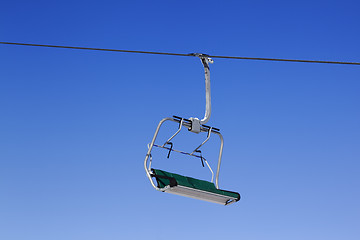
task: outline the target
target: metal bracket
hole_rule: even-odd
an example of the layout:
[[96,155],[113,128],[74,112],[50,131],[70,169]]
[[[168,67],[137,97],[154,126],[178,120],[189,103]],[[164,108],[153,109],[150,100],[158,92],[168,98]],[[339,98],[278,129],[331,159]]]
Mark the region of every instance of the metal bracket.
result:
[[199,119],[197,118],[189,118],[190,121],[191,119],[191,128],[190,126],[189,131],[196,133],[200,133],[201,129],[201,123]]

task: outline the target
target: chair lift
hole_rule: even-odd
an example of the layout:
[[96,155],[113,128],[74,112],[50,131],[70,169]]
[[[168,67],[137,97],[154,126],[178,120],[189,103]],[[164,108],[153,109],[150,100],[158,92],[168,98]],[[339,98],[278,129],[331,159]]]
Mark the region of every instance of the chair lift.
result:
[[[148,146],[148,151],[145,158],[144,167],[151,184],[156,190],[160,191],[184,196],[216,203],[224,205],[228,205],[236,202],[240,200],[240,193],[219,189],[219,176],[223,147],[223,138],[218,128],[212,127],[205,125],[209,120],[211,113],[210,75],[209,63],[213,63],[213,60],[204,54],[199,54],[195,53],[194,56],[199,57],[204,67],[205,73],[206,103],[206,109],[204,118],[200,120],[197,118],[191,118],[187,119],[176,116],[165,118],[160,121],[151,142]],[[151,168],[152,160],[151,152],[154,146],[168,150],[168,159],[172,151],[201,159],[202,164],[206,164],[212,174],[212,178],[210,182],[160,170]],[[190,131],[194,133],[199,133],[203,132],[207,133],[207,138],[196,149],[189,153],[173,149],[173,144],[171,141],[181,130],[183,125],[185,127]],[[216,174],[214,183],[214,173],[210,166],[199,150],[210,138],[211,134],[219,135],[220,141],[220,147]],[[178,130],[162,145],[154,144],[161,126],[165,121],[171,121],[179,124]],[[155,178],[157,184],[155,185],[153,178]]]

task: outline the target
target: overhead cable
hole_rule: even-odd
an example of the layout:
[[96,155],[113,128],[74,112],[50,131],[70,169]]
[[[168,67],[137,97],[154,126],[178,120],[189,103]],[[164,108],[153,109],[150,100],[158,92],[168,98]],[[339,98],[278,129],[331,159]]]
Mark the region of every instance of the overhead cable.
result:
[[[6,42],[0,42],[0,44],[14,45],[23,46],[31,46],[42,47],[57,48],[70,49],[91,50],[98,51],[119,52],[128,53],[151,54],[163,55],[178,56],[189,56],[193,57],[197,54],[191,53],[187,54],[179,53],[160,52],[148,51],[124,50],[118,49],[96,48],[88,47],[66,46],[55,45],[41,44],[26,43]],[[251,60],[268,61],[294,62],[303,63],[313,63],[336,64],[359,65],[360,65],[360,62],[354,62],[336,61],[314,60],[289,59],[270,58],[250,57],[229,56],[211,55],[205,55],[212,58],[229,59]]]

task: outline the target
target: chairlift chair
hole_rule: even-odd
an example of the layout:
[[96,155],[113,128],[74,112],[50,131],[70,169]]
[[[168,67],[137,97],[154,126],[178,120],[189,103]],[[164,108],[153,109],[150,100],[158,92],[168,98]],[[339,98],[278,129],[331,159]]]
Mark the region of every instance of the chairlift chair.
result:
[[[224,205],[228,205],[236,202],[240,200],[240,193],[219,189],[219,175],[223,149],[224,141],[219,129],[205,125],[209,120],[211,113],[210,75],[209,63],[213,63],[213,60],[204,54],[193,54],[194,56],[199,57],[204,67],[205,73],[206,105],[206,109],[204,118],[200,120],[197,118],[190,118],[188,119],[176,116],[165,118],[160,121],[151,142],[148,146],[148,151],[145,158],[144,167],[151,184],[156,190],[202,200],[216,203]],[[206,164],[212,174],[211,182],[181,175],[157,169],[152,169],[152,157],[151,153],[154,146],[168,151],[168,159],[171,152],[176,152],[200,159],[203,165]],[[181,131],[183,126],[193,133],[207,133],[207,138],[196,148],[190,153],[174,149],[172,141],[175,137]],[[220,145],[217,168],[214,182],[214,173],[211,167],[207,161],[202,155],[200,148],[208,141],[213,134],[218,135],[220,139]],[[158,134],[163,123],[169,121],[174,122],[179,124],[178,130],[164,143],[161,145],[155,143]],[[155,185],[154,178],[156,182]]]

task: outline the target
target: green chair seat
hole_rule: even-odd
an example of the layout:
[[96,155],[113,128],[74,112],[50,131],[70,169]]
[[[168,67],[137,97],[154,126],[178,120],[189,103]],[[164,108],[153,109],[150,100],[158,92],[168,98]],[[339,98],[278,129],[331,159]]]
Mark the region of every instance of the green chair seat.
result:
[[[226,205],[228,201],[239,201],[240,197],[239,193],[235,192],[218,189],[215,187],[214,183],[185,176],[168,172],[161,170],[156,169],[152,169],[153,175],[156,179],[159,188],[163,188],[167,187],[172,188],[179,186],[184,187],[187,189],[193,189],[199,192],[200,191],[209,194],[213,196],[219,196],[225,199],[221,203]],[[201,199],[211,201],[202,197]],[[181,195],[189,195],[188,193],[186,194],[178,194]],[[192,196],[195,198],[200,198],[196,197]],[[220,203],[216,201],[214,202]]]

